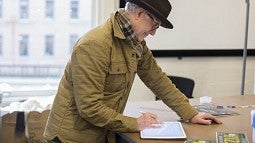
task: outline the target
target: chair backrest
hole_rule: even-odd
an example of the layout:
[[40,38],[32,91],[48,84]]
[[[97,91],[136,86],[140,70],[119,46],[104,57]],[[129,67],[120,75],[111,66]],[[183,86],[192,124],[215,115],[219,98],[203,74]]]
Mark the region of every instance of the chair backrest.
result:
[[[184,95],[185,93],[185,96],[189,98],[193,98],[192,93],[193,95],[193,91],[195,84],[194,80],[189,78],[176,76],[168,76],[168,77],[175,85]],[[157,96],[156,99],[157,100],[158,100]]]
[[193,96],[192,96],[195,83],[194,80],[189,78],[176,76],[168,76],[172,82],[176,85],[177,88],[189,98],[193,98]]

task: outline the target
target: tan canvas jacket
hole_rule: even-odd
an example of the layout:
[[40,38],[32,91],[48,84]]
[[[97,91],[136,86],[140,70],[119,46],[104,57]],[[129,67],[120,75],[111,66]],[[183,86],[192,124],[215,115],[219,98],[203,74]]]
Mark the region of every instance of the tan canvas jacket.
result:
[[113,132],[137,132],[137,123],[135,118],[124,116],[122,114],[125,106],[136,74],[138,74],[142,81],[159,97],[181,117],[185,119],[189,119],[198,113],[189,104],[187,98],[177,90],[157,64],[151,52],[146,45],[145,40],[143,43],[143,58],[137,60],[135,51],[127,42],[116,21],[113,14],[105,23],[82,36],[76,44],[73,50],[71,58],[66,66],[63,77],[60,82],[58,91],[48,120],[44,135],[45,139],[50,140],[58,136],[63,143],[104,143],[107,136],[109,143],[115,143]]

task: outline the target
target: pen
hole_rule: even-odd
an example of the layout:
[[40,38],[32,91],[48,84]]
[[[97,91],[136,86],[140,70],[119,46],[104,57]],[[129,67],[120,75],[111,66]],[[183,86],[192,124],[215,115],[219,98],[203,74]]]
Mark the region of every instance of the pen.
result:
[[235,108],[237,107],[233,105],[229,105],[226,107],[231,108]]
[[147,112],[142,111],[138,111],[142,114],[145,114]]
[[255,105],[244,105],[240,107],[242,108],[246,108],[251,107],[255,107]]
[[223,109],[224,107],[220,105],[217,105],[216,108],[219,109]]

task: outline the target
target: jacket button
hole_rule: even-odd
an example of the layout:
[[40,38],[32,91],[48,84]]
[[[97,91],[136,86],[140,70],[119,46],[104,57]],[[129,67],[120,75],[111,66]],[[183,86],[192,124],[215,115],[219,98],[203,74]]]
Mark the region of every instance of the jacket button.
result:
[[118,67],[117,71],[119,72],[120,70]]
[[136,54],[134,53],[133,52],[132,57],[135,57]]

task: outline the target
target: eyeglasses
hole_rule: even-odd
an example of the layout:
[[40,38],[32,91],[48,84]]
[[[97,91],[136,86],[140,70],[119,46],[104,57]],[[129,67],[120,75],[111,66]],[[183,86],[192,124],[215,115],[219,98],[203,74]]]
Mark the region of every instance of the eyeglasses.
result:
[[158,29],[161,23],[160,21],[156,19],[153,15],[146,11],[146,13],[150,18],[153,22],[152,30],[154,30]]

